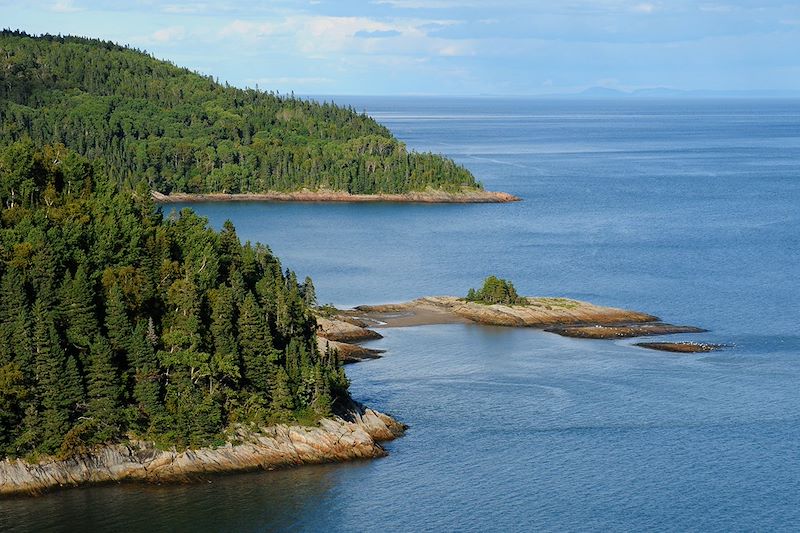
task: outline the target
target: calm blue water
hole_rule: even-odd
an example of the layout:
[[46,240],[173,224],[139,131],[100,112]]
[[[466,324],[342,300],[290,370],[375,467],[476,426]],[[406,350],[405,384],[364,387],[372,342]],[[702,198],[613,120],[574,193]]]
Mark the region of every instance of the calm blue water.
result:
[[411,426],[407,436],[388,445],[389,457],[375,461],[214,478],[211,483],[175,487],[119,486],[65,491],[37,499],[0,501],[0,529],[235,530],[369,531],[480,530],[798,530],[800,523],[800,265],[800,101],[569,101],[411,98],[336,98],[374,115],[412,148],[443,152],[470,168],[488,189],[508,191],[526,200],[510,205],[201,204],[195,207],[217,227],[230,217],[242,238],[267,242],[289,267],[314,278],[320,300],[344,306],[405,300],[428,294],[463,294],[489,273],[511,278],[524,294],[567,296],[651,312],[667,320],[709,328],[695,339],[731,343],[735,347],[715,354],[679,356],[633,348],[628,341],[611,342],[568,339],[537,331],[453,325],[384,330],[385,338],[370,345],[388,351],[383,359],[347,367],[355,398],[394,414]]

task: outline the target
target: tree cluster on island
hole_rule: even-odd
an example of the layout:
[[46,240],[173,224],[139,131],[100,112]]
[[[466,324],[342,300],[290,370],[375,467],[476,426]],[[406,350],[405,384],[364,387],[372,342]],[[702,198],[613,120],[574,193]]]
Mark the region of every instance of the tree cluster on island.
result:
[[510,281],[493,276],[489,276],[484,281],[483,287],[477,290],[470,288],[465,299],[466,301],[471,302],[487,304],[520,305],[526,305],[529,303],[526,298],[518,295],[514,286]]
[[108,176],[104,162],[88,159],[60,145],[35,146],[29,139],[0,149],[0,370],[0,457],[35,457],[39,454],[69,455],[97,445],[132,438],[151,439],[164,446],[198,446],[220,441],[226,429],[237,424],[265,424],[282,421],[309,422],[328,415],[336,405],[349,402],[348,382],[335,353],[317,351],[316,322],[309,306],[316,302],[311,279],[300,283],[263,244],[241,243],[230,221],[218,233],[189,209],[166,219],[152,201],[145,182],[132,191]]
[[410,151],[385,128],[366,115],[348,108],[250,89],[235,88],[155,58],[143,52],[106,41],[47,35],[34,37],[18,31],[3,30],[0,34],[0,143],[7,144],[29,137],[38,145],[60,143],[100,164],[107,176],[133,189],[141,182],[160,193],[250,193],[325,189],[355,194],[400,193],[433,189],[454,192],[482,187],[467,169],[440,155]]

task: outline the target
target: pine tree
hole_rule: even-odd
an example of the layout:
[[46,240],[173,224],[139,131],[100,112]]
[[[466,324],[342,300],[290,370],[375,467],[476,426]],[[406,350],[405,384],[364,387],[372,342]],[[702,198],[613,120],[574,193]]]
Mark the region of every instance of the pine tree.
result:
[[120,357],[126,354],[131,334],[131,327],[123,292],[119,284],[115,283],[109,291],[107,300],[105,324],[109,341],[112,350]]
[[211,330],[214,342],[214,350],[211,361],[211,377],[210,390],[213,390],[213,378],[221,381],[225,380],[232,382],[241,376],[238,362],[236,338],[234,328],[234,308],[232,290],[226,286],[221,286],[212,293],[211,309],[212,317]]
[[155,418],[163,412],[163,407],[160,401],[161,389],[161,383],[158,362],[153,346],[148,339],[148,326],[142,321],[134,333],[131,342],[130,360],[134,367],[134,383],[133,396],[136,403],[136,412],[134,416],[140,429],[147,430]]
[[62,388],[65,378],[65,360],[64,353],[60,346],[51,311],[47,310],[41,301],[37,300],[34,309],[34,332],[36,383],[37,396],[42,407],[41,418],[41,449],[47,453],[52,453],[58,449],[69,427],[70,418],[68,398],[66,398]]
[[283,420],[291,418],[294,407],[294,400],[289,381],[289,377],[283,367],[279,367],[276,373],[272,389],[272,399],[270,407],[271,413],[273,417],[279,420]]
[[69,356],[66,363],[65,370],[65,380],[62,386],[65,402],[69,407],[72,420],[76,418],[75,413],[79,411],[84,404],[85,396],[83,383],[75,357]]
[[97,335],[90,347],[90,362],[87,375],[87,388],[88,404],[87,415],[93,419],[95,429],[95,439],[99,442],[105,442],[116,436],[119,432],[120,404],[120,384],[116,369],[114,366],[111,345],[104,337]]
[[307,276],[304,281],[302,288],[302,294],[305,305],[310,308],[316,307],[317,303],[317,299],[315,289],[313,282],[311,278]]
[[77,269],[74,279],[68,275],[65,279],[62,288],[62,303],[61,307],[63,320],[66,324],[66,333],[67,341],[79,349],[81,353],[86,353],[92,340],[98,332],[98,326],[94,301],[94,294],[87,278],[86,266],[82,263]]
[[0,301],[2,305],[0,309],[0,364],[10,363],[14,358],[14,346],[13,339],[17,324],[18,313],[24,311],[27,305],[24,289],[23,277],[17,268],[10,268],[2,277],[0,284]]
[[252,293],[248,293],[240,310],[238,327],[239,333],[239,343],[243,366],[243,376],[246,382],[265,395],[269,396],[271,377],[274,372],[272,360],[274,350],[268,324],[265,319],[264,314]]

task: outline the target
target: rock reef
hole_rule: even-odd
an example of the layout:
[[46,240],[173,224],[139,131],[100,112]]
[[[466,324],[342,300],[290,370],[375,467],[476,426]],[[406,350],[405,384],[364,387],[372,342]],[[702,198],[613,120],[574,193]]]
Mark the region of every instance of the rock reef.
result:
[[[453,323],[475,323],[484,325],[539,328],[566,337],[609,340],[636,337],[706,332],[706,330],[693,326],[673,325],[662,322],[654,315],[630,310],[595,305],[587,302],[564,298],[542,297],[528,297],[525,305],[482,304],[451,296],[422,297],[406,303],[363,306],[350,310],[339,311],[335,316],[320,319],[318,336],[339,341],[333,346],[340,350],[340,355],[347,363],[379,357],[380,353],[374,350],[366,354],[358,352],[369,349],[351,343],[373,338],[371,328],[398,327]],[[690,352],[711,351],[706,348],[714,345],[699,343],[643,343],[639,346],[670,351]]]
[[546,329],[546,331],[568,337],[594,339],[614,339],[687,333],[699,333],[706,332],[706,330],[691,326],[680,326],[655,322],[653,323],[614,325],[603,325],[599,324],[578,326],[559,326]]
[[158,450],[152,443],[136,442],[104,446],[93,451],[61,460],[47,459],[34,463],[19,459],[0,461],[0,495],[35,494],[56,488],[98,483],[127,481],[164,482],[178,482],[189,481],[216,473],[277,468],[297,465],[344,461],[381,457],[387,452],[377,443],[393,439],[403,434],[406,427],[388,415],[355,404],[351,410],[339,417],[321,420],[318,426],[279,425],[262,428],[258,432],[240,427],[226,445],[214,448],[175,450]]
[[706,353],[722,349],[724,345],[710,343],[694,342],[643,342],[641,343],[636,343],[635,346],[654,350],[671,352],[676,353]]

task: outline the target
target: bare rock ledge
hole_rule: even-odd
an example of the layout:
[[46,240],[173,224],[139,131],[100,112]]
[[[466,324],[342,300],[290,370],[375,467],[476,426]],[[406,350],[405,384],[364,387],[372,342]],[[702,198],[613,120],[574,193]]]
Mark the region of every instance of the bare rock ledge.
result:
[[104,446],[91,452],[61,460],[46,459],[34,464],[21,459],[0,461],[0,495],[25,494],[37,494],[54,488],[120,481],[171,482],[191,481],[206,474],[276,468],[296,465],[335,462],[381,457],[387,454],[378,443],[396,438],[404,432],[405,426],[389,416],[371,409],[357,406],[351,412],[341,417],[323,419],[317,427],[280,425],[265,427],[258,433],[242,429],[236,435],[236,444],[229,443],[221,447],[190,450],[158,450],[151,443],[137,442]]

